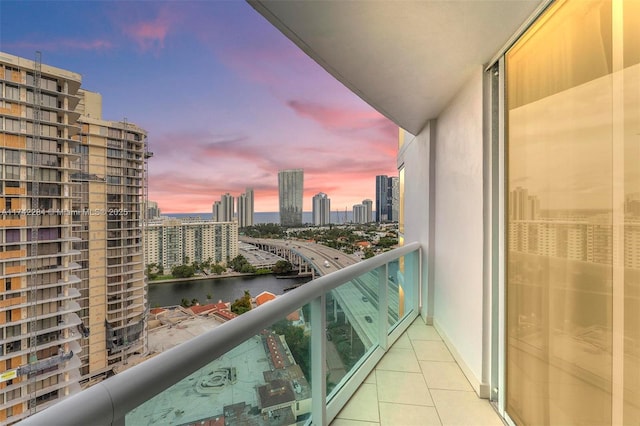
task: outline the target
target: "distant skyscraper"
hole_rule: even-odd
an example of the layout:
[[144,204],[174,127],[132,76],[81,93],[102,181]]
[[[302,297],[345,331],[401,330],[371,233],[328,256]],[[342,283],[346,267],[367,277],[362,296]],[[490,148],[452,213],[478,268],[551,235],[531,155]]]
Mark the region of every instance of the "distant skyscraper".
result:
[[231,222],[234,220],[235,212],[235,202],[234,197],[229,194],[230,193],[226,193],[221,196],[222,222]]
[[245,193],[239,195],[237,199],[237,203],[238,225],[240,228],[250,226],[252,226],[254,222],[253,220],[254,212],[254,193],[252,188],[247,188]]
[[158,203],[153,201],[148,201],[147,204],[147,215],[146,219],[155,219],[159,217],[160,217],[161,212],[158,206]]
[[214,202],[212,210],[212,220],[216,222],[230,222],[234,220],[234,197],[228,193],[221,195],[221,200]]
[[280,170],[278,174],[279,198],[279,203],[280,223],[284,226],[293,226],[302,224],[303,192],[303,169]]
[[389,180],[388,176],[384,175],[376,176],[376,222],[385,222],[389,220],[388,216]]
[[397,177],[389,177],[385,175],[376,176],[376,222],[380,222],[397,221],[399,217],[399,181]]
[[363,204],[357,204],[353,206],[353,223],[355,223],[362,224],[368,222],[366,221],[367,207]]
[[364,223],[368,223],[373,222],[373,201],[369,199],[362,200],[362,204],[365,208],[365,216],[363,224]]
[[221,202],[219,201],[214,201],[212,208],[212,220],[215,222],[221,222],[222,220],[220,219],[222,215],[221,206]]
[[319,226],[325,225],[330,223],[330,200],[325,193],[318,193],[313,197],[312,202],[312,208],[313,224]]

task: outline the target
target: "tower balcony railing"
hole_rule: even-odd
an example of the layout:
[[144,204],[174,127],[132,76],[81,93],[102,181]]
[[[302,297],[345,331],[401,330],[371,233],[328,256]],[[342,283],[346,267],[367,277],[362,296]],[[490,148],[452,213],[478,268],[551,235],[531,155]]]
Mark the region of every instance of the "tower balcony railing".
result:
[[39,425],[55,418],[59,425],[196,424],[207,420],[241,424],[258,420],[272,424],[329,424],[353,395],[382,357],[418,315],[420,282],[425,273],[421,264],[421,247],[419,243],[411,243],[321,277],[245,313],[203,334],[145,361],[27,418],[23,425]]

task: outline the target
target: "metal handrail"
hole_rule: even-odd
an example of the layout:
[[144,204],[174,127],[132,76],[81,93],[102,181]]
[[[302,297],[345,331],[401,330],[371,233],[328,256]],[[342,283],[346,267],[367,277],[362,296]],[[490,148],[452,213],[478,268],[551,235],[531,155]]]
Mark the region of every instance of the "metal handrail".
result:
[[87,389],[62,400],[58,403],[24,420],[21,424],[26,425],[58,424],[67,426],[106,425],[123,425],[126,414],[189,375],[208,364],[263,330],[266,325],[274,323],[293,311],[336,288],[400,257],[412,253],[421,247],[419,243],[413,242],[318,278],[269,302],[182,344],[172,348]]

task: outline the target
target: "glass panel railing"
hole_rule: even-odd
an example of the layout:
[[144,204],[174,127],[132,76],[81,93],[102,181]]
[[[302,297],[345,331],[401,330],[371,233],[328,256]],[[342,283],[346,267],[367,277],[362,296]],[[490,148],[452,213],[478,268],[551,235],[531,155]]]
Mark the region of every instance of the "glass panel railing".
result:
[[[406,328],[417,313],[418,284],[420,280],[420,244],[411,244],[329,274],[246,313],[206,333],[156,356],[47,409],[47,413],[63,424],[265,424],[274,425],[304,423],[327,424],[333,419],[372,370],[390,345]],[[26,425],[48,423],[42,413],[26,419]]]
[[308,304],[262,330],[262,331],[131,411],[126,415],[125,425],[136,425],[225,424],[255,424],[288,425],[306,421],[311,415],[310,356],[310,320]]
[[388,274],[387,278],[388,292],[388,314],[389,330],[393,330],[402,319],[414,311],[417,307],[417,294],[419,270],[419,258],[417,252],[413,252],[388,263]]
[[400,289],[402,288],[401,284],[403,280],[402,273],[400,267],[400,258],[388,263],[387,274],[388,300],[388,316],[387,314],[389,328],[393,328],[402,316],[404,312],[404,301]]
[[354,369],[371,348],[379,344],[378,322],[379,314],[378,304],[379,300],[377,287],[382,267],[368,272],[338,287],[327,294],[326,299],[327,325],[326,329],[327,345],[327,393],[329,394],[348,378]]

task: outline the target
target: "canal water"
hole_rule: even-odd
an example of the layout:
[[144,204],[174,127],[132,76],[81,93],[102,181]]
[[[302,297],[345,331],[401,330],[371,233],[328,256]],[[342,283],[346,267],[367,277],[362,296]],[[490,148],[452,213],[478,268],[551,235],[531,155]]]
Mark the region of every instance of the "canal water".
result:
[[[185,299],[190,300],[197,299],[201,305],[220,301],[233,302],[244,295],[244,291],[248,290],[253,298],[265,290],[277,295],[283,294],[285,289],[308,282],[311,278],[287,278],[279,279],[272,275],[264,275],[262,276],[217,278],[182,282],[162,282],[149,284],[149,301],[151,307],[178,305]],[[207,299],[207,295],[211,295],[211,299]]]

